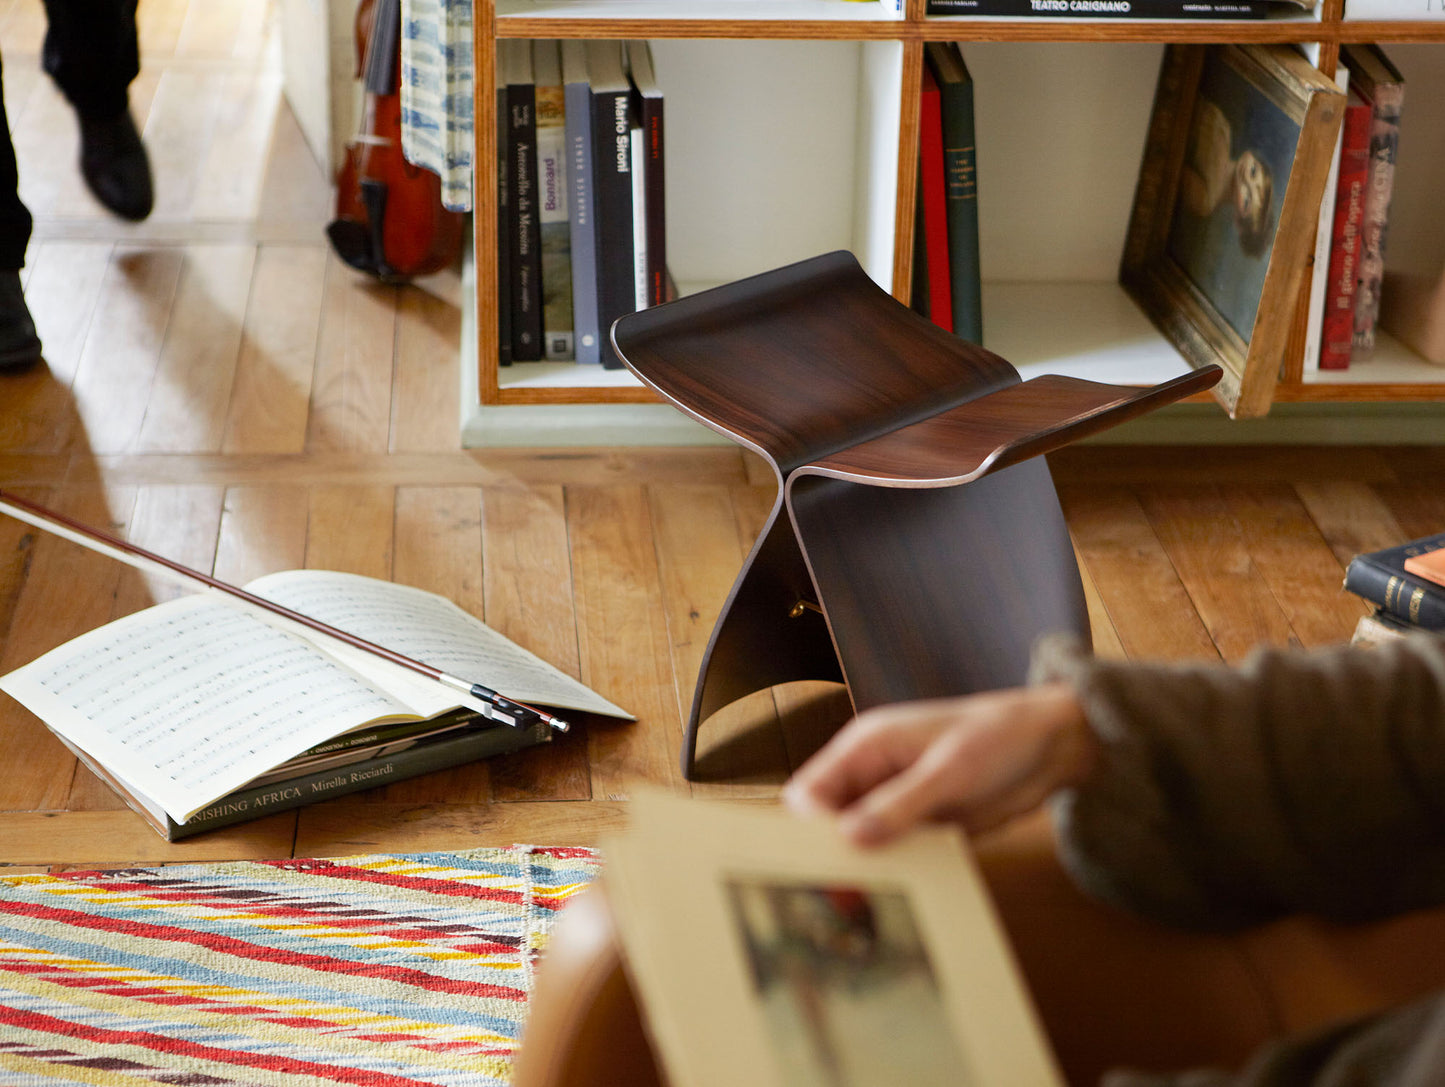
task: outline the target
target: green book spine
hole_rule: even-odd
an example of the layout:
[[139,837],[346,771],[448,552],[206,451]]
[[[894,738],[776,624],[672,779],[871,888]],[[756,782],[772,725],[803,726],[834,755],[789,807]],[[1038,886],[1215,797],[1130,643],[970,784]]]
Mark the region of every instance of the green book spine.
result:
[[946,210],[952,301],[953,332],[967,341],[982,345],[983,337],[976,154],[973,84],[956,43],[927,44],[927,54],[940,89],[943,137]]
[[464,732],[385,755],[252,788],[242,788],[220,799],[181,825],[166,817],[165,838],[172,841],[231,825],[488,757],[506,754],[550,740],[550,729],[541,723],[523,729],[503,725]]

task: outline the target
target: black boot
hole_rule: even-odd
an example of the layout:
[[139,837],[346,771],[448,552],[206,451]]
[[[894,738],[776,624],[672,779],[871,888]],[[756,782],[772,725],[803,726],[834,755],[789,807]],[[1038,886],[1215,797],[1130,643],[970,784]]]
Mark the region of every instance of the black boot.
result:
[[42,349],[33,320],[24,299],[19,271],[0,271],[0,371],[17,371],[30,367],[41,359]]
[[82,174],[91,191],[105,207],[120,217],[133,221],[143,220],[150,214],[153,204],[152,178],[147,153],[127,108],[119,116],[102,121],[80,117],[81,139],[80,165]]

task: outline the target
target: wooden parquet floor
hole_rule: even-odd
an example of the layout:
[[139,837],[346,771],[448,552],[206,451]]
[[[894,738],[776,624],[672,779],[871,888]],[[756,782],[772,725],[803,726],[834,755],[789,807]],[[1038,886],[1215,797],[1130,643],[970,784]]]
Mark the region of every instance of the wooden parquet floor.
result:
[[[729,782],[685,784],[676,769],[683,713],[713,620],[773,497],[757,466],[732,448],[463,451],[457,442],[460,284],[452,275],[404,288],[370,285],[334,261],[321,238],[331,195],[281,97],[272,20],[255,0],[148,0],[142,6],[143,73],[133,99],[157,170],[157,214],[135,227],[107,219],[74,176],[74,121],[36,64],[44,17],[38,0],[0,0],[5,95],[19,150],[23,195],[37,216],[25,283],[47,352],[44,369],[0,379],[0,485],[232,582],[303,565],[391,578],[439,592],[637,714],[636,724],[586,724],[548,747],[447,771],[176,843],[166,844],[20,706],[0,695],[0,865],[41,868],[536,843],[588,844],[621,821],[629,793],[644,784],[708,795],[764,799],[848,710],[836,687],[801,685],[760,693],[729,708],[708,726],[703,747],[733,759]],[[1237,660],[1257,643],[1314,645],[1346,639],[1364,608],[1339,592],[1350,554],[1445,526],[1440,449],[1145,449],[1097,446],[1067,451],[1052,462],[1085,577],[1099,652],[1118,657]],[[14,668],[67,639],[175,591],[74,545],[0,518],[0,670]]]

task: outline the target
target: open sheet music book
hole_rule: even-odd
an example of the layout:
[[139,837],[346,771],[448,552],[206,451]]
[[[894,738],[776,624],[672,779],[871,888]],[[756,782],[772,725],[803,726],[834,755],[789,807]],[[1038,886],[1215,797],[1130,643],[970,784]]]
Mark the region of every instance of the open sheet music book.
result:
[[[427,770],[546,740],[547,728],[515,729],[490,706],[418,673],[214,590],[156,605],[80,636],[0,679],[0,687],[42,719],[62,740],[168,836],[180,825],[251,785],[277,783],[274,800],[227,814],[249,817],[331,795],[421,772],[416,752],[427,751]],[[457,677],[484,684],[518,701],[625,718],[632,716],[439,595],[385,581],[337,572],[301,570],[268,575],[244,586],[252,594]],[[411,750],[388,765],[375,759]],[[304,794],[298,782],[314,779],[312,791]]]
[[943,826],[922,829],[887,847],[866,851],[851,847],[826,820],[801,820],[781,810],[645,793],[633,798],[627,831],[602,845],[608,863],[602,880],[632,986],[666,1080],[675,1087],[782,1087],[810,1083],[924,1087],[1061,1087],[1062,1080],[988,896],[960,832]]

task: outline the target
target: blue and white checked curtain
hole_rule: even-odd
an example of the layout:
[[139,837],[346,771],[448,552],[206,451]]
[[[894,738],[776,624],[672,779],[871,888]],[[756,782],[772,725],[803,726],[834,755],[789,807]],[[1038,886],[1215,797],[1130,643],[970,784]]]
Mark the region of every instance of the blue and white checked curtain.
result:
[[442,201],[450,210],[469,211],[472,206],[474,102],[472,0],[402,0],[401,81],[400,94],[403,153],[407,160],[436,171],[442,180]]

